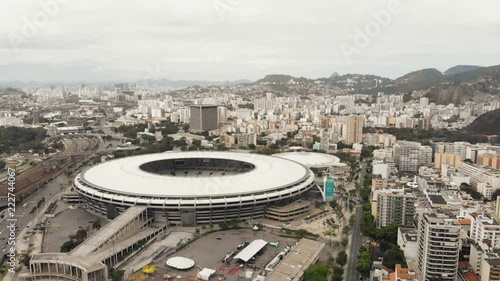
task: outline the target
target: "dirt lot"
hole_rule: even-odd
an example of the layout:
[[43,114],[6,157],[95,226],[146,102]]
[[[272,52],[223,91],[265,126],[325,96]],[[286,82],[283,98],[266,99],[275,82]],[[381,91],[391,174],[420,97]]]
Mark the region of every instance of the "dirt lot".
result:
[[[259,231],[255,232],[250,229],[232,230],[215,232],[202,237],[184,248],[170,257],[177,256],[187,257],[195,261],[196,267],[186,271],[180,271],[167,267],[165,263],[168,258],[157,264],[157,272],[146,280],[162,280],[163,274],[169,274],[173,276],[180,276],[181,278],[174,280],[193,280],[200,268],[206,267],[216,270],[218,277],[223,278],[220,280],[244,280],[245,271],[252,269],[246,267],[240,268],[235,261],[231,261],[229,265],[224,264],[222,260],[228,253],[236,250],[237,246],[245,242],[251,242],[256,239],[262,239],[268,242],[279,242],[278,248],[273,248],[269,245],[264,248],[264,253],[260,256],[256,258],[255,263],[256,268],[253,275],[255,277],[259,271],[265,267],[278,253],[284,249],[286,245],[295,245],[296,239],[281,238],[270,231]],[[219,280],[217,278],[212,280]]]
[[[43,239],[42,252],[59,252],[63,243],[69,240],[68,236],[75,234],[79,227],[92,229],[92,221],[101,220],[101,226],[104,226],[108,221],[96,216],[82,209],[67,209],[53,218],[49,218],[50,223],[50,227],[45,235]],[[89,232],[89,237],[92,232]]]

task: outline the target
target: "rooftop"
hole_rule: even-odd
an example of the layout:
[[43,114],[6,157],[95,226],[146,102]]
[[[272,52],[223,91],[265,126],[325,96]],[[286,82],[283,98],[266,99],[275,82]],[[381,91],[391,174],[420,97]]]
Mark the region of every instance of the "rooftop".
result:
[[275,270],[270,273],[266,281],[281,281],[285,280],[296,281],[300,280],[303,275],[303,271],[309,267],[317,258],[325,247],[325,243],[318,242],[313,240],[305,239],[301,239],[297,246],[276,266]]
[[327,168],[331,167],[340,162],[339,158],[335,156],[323,153],[311,152],[287,152],[283,153],[274,154],[273,156],[294,161],[304,165],[310,168]]
[[246,247],[233,258],[234,259],[239,259],[245,262],[249,261],[249,260],[257,254],[260,250],[266,246],[268,242],[264,240],[260,239],[256,239],[258,240],[255,240]]
[[140,206],[132,206],[125,211],[119,216],[103,227],[97,232],[84,241],[84,242],[74,249],[70,254],[74,256],[78,256],[82,257],[86,256],[104,244],[116,233],[125,227],[133,219],[142,213],[148,208]]

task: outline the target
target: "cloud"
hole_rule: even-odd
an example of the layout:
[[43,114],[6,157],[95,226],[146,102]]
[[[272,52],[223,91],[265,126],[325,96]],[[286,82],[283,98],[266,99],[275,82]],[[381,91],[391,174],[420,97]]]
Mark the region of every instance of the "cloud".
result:
[[[404,10],[391,19],[390,23],[348,64],[339,48],[340,43],[352,41],[356,28],[362,28],[373,19],[372,14],[386,8],[390,0],[356,1],[340,1],[320,0],[309,3],[300,0],[188,0],[184,1],[162,0],[130,1],[69,0],[34,37],[19,46],[17,54],[13,49],[7,35],[21,32],[24,18],[29,20],[42,9],[39,3],[60,0],[1,0],[0,5],[0,67],[11,70],[3,73],[0,80],[76,80],[86,76],[114,79],[141,79],[146,68],[158,65],[173,79],[231,80],[240,78],[257,79],[269,73],[283,73],[311,77],[329,76],[332,72],[371,73],[394,77],[422,67],[433,67],[444,69],[455,64],[471,63],[485,65],[498,64],[500,56],[498,31],[500,20],[496,13],[500,7],[498,0],[471,1],[463,0],[424,0],[418,1],[400,0]],[[214,7],[215,1],[230,5],[222,21]],[[43,71],[55,67],[62,70],[58,72]]]

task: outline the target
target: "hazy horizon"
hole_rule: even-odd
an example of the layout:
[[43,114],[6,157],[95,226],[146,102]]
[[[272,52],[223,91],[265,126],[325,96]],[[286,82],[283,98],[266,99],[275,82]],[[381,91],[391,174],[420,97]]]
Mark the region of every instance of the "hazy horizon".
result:
[[[377,0],[364,3],[320,1],[310,5],[300,1],[227,0],[201,1],[191,0],[180,2],[150,0],[140,3],[129,1],[112,2],[63,0],[43,0],[39,2],[12,0],[0,1],[1,16],[0,25],[0,81],[73,82],[136,81],[142,79],[197,80],[210,81],[258,80],[268,74],[287,74],[298,77],[315,78],[328,77],[335,72],[342,74],[349,73],[372,74],[394,79],[414,70],[433,68],[443,71],[455,65],[473,65],[488,66],[500,64],[500,19],[496,14],[500,7],[500,2],[492,0],[477,2],[462,0],[423,0],[418,2],[390,0]],[[354,36],[365,36],[363,44],[356,43]]]

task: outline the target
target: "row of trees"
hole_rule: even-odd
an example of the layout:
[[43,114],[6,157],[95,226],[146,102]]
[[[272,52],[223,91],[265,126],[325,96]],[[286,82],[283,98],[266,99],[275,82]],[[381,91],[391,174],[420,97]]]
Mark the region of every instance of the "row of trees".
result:
[[365,278],[369,277],[372,266],[373,259],[372,261],[371,255],[367,247],[363,246],[362,246],[358,255],[358,263],[356,266],[356,268],[363,277]]

